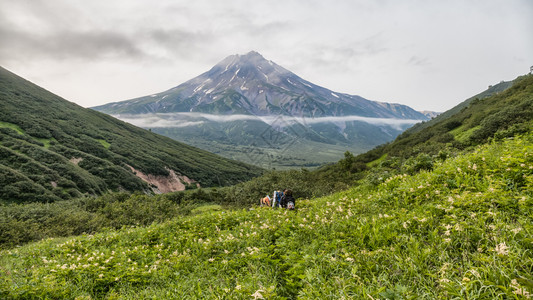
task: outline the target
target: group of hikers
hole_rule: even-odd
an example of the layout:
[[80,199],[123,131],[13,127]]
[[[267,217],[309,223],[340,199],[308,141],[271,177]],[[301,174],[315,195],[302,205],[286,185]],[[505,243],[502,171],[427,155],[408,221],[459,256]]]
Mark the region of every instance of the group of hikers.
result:
[[295,210],[295,200],[292,194],[292,191],[286,188],[283,192],[279,191],[274,191],[272,198],[268,195],[260,199],[260,205],[261,207],[284,208],[290,210]]

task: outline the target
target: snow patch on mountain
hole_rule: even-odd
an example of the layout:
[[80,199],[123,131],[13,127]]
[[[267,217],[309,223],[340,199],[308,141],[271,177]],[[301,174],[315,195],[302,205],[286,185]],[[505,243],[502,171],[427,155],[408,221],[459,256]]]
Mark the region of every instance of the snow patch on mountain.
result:
[[302,84],[310,88],[314,88],[312,86],[302,81],[300,81]]
[[233,76],[230,80],[229,82],[232,82],[235,78],[240,70],[240,68],[236,70]]

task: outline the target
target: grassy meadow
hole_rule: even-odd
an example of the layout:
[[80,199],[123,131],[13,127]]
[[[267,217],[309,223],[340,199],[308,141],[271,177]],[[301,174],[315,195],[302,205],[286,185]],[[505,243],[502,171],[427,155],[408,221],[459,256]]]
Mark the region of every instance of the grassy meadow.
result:
[[196,208],[189,214],[147,226],[105,230],[95,234],[45,240],[0,252],[0,298],[9,299],[344,299],[528,299],[533,290],[533,133],[480,146],[471,152],[434,163],[431,171],[421,171],[412,175],[387,173],[345,191],[321,198],[297,200],[297,211],[254,207],[229,210],[214,205]]

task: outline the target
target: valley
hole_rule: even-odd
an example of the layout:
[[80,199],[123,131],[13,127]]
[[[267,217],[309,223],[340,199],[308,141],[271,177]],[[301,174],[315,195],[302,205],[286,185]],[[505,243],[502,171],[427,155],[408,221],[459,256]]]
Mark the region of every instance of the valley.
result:
[[245,54],[229,56],[201,75],[166,91],[139,98],[107,104],[93,108],[140,127],[146,128],[179,141],[216,153],[227,158],[234,159],[269,169],[285,169],[303,167],[314,167],[339,160],[346,151],[359,154],[392,140],[404,130],[416,123],[429,119],[427,115],[404,105],[367,100],[363,97],[334,92],[305,80],[254,51]]
[[[3,185],[0,206],[0,297],[8,299],[48,298],[98,299],[103,298],[137,299],[156,298],[256,299],[365,298],[383,299],[422,298],[430,299],[453,298],[483,299],[504,298],[529,298],[533,288],[531,263],[533,222],[533,74],[525,75],[480,96],[473,97],[440,116],[406,130],[390,142],[358,155],[346,151],[338,162],[310,169],[264,170],[245,163],[227,160],[88,109],[83,109],[5,71],[0,78],[4,98],[0,124]],[[297,199],[295,211],[258,207],[258,200],[274,190],[292,188]],[[185,190],[159,193],[144,180],[165,175],[159,167],[181,182]],[[267,145],[288,138],[275,129],[261,142]],[[101,189],[83,193],[83,183],[93,183]],[[307,133],[311,141],[334,135],[314,135],[317,129]],[[249,127],[272,128],[253,120],[246,120]],[[120,173],[99,177],[107,168]],[[223,122],[230,138],[233,123]],[[259,154],[277,160],[274,151]],[[136,182],[140,184],[129,191],[124,188]],[[293,149],[307,149],[296,141]],[[299,125],[287,123],[286,132]],[[177,121],[174,113],[164,121]],[[200,116],[209,122],[211,115]],[[249,148],[246,155],[255,155]]]

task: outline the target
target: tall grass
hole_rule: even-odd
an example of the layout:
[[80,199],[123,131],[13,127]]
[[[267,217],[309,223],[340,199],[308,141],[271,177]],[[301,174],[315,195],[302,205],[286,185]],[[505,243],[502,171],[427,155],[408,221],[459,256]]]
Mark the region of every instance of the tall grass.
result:
[[298,201],[297,211],[256,208],[220,211],[216,209],[196,210],[197,214],[142,228],[123,228],[92,235],[50,240],[0,252],[0,294],[3,298],[138,299],[350,299],[528,299],[533,290],[533,134],[523,137],[478,147],[474,152],[433,164],[433,171],[423,171],[414,175],[401,174],[382,179],[381,183],[363,185],[323,198]]

